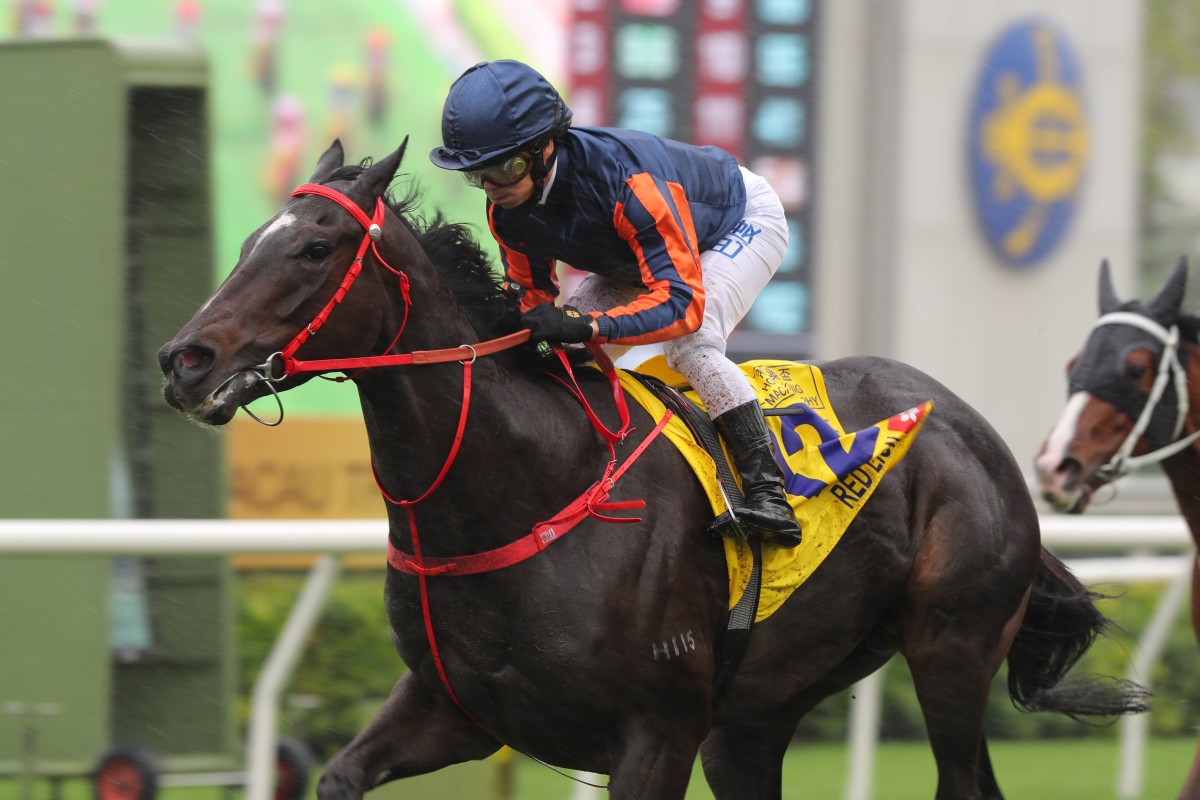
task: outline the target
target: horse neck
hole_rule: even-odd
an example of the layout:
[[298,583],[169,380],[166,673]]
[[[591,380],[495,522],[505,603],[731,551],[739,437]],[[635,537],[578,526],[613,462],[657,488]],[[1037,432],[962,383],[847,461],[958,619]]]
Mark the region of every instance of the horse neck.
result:
[[[371,369],[356,378],[374,465],[382,489],[395,500],[414,500],[428,492],[450,457],[465,407],[466,423],[456,456],[436,490],[414,508],[418,517],[437,522],[438,542],[451,545],[451,554],[481,550],[480,537],[500,521],[520,514],[552,514],[562,507],[546,508],[542,496],[568,502],[601,474],[589,475],[580,487],[576,464],[606,464],[609,451],[587,423],[575,400],[554,381],[512,364],[505,354],[477,358],[468,370],[459,362]],[[389,341],[404,324],[397,349],[404,351],[443,349],[479,342],[482,338],[423,253],[412,248],[395,254],[392,264],[406,264],[411,271],[411,307],[406,317],[397,282],[384,278],[377,294],[384,306],[384,334]],[[389,503],[394,531],[407,527],[395,524],[403,514]],[[463,389],[469,374],[470,391]],[[545,519],[536,515],[529,524]],[[456,538],[470,539],[453,545]]]
[[[1194,541],[1200,546],[1200,439],[1190,447],[1163,462],[1163,470],[1169,479],[1181,513],[1188,525]],[[1184,436],[1200,429],[1200,345],[1196,341],[1184,340],[1181,360],[1188,376],[1188,412],[1183,432]]]
[[[584,418],[576,401],[549,379],[539,380],[493,357],[479,359],[470,368],[470,393],[464,393],[465,368],[458,362],[375,371],[357,382],[379,487],[395,500],[414,500],[427,493],[450,458],[465,403],[467,418],[459,448],[443,480],[413,510],[422,529],[436,530],[436,541],[426,554],[460,554],[506,543],[558,510],[601,475],[586,473],[587,465],[604,465],[608,452]],[[388,502],[394,541],[406,550],[409,544],[407,521],[401,508]]]

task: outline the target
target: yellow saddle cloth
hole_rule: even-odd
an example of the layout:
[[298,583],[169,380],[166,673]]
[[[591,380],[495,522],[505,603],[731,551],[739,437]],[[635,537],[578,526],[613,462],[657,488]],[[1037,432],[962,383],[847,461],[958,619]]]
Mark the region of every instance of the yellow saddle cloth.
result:
[[[756,622],[766,619],[816,570],[872,495],[889,469],[902,459],[933,405],[931,400],[858,432],[844,433],[831,406],[820,369],[803,363],[760,360],[739,365],[755,390],[764,409],[794,409],[801,413],[767,416],[767,423],[784,463],[786,492],[804,534],[801,545],[788,549],[769,546],[762,547],[763,576]],[[712,459],[679,418],[673,418],[663,431],[693,468],[710,501],[715,517],[729,510]],[[750,580],[753,554],[745,541],[727,536],[724,540],[730,583],[729,609],[734,608]],[[658,421],[666,411],[665,405],[636,379],[624,371],[619,372],[623,388]],[[657,356],[636,369],[679,388],[687,381],[667,367],[664,356]],[[699,404],[697,393],[688,390],[688,397]]]

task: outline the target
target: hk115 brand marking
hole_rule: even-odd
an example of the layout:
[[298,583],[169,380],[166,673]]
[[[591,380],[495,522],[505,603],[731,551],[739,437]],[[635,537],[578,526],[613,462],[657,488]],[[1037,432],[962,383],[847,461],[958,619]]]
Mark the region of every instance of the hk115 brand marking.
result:
[[685,655],[696,650],[696,645],[692,630],[689,630],[685,633],[671,636],[668,640],[652,643],[652,653],[654,661],[665,661]]

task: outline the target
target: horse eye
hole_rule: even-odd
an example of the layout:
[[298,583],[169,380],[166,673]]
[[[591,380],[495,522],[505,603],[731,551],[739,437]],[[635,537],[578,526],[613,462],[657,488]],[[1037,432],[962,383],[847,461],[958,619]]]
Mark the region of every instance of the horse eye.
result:
[[328,257],[332,251],[332,249],[328,242],[320,241],[312,244],[308,247],[304,253],[304,257],[314,262],[318,262],[322,261]]
[[1140,382],[1146,375],[1146,370],[1145,366],[1138,364],[1127,364],[1125,370],[1125,375],[1128,380],[1132,382]]

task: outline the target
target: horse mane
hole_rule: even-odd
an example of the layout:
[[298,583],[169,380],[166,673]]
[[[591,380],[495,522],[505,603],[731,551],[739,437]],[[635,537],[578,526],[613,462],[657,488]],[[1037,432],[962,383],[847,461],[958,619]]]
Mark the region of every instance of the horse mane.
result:
[[[515,291],[504,286],[501,276],[467,224],[448,221],[440,210],[436,210],[431,218],[423,217],[418,210],[423,193],[413,180],[409,180],[407,189],[401,196],[394,195],[392,186],[384,193],[383,200],[404,223],[436,268],[482,341],[503,336],[518,331],[521,313],[519,297]],[[373,161],[369,157],[358,164],[346,165],[334,171],[323,183],[356,179]],[[528,344],[514,349],[522,357],[520,361],[540,371],[545,370],[545,354],[535,345]]]

